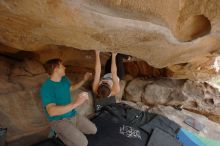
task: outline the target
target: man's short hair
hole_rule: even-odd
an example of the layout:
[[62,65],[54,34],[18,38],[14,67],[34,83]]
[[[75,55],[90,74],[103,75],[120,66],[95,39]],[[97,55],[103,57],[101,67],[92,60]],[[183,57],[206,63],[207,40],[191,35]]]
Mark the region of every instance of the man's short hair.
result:
[[52,75],[54,71],[55,68],[59,66],[62,61],[61,59],[55,58],[57,59],[52,59],[47,61],[44,65],[44,67],[46,71],[49,75]]
[[111,93],[111,90],[108,84],[103,84],[102,82],[101,86],[100,84],[97,90],[98,98],[104,98],[108,97]]

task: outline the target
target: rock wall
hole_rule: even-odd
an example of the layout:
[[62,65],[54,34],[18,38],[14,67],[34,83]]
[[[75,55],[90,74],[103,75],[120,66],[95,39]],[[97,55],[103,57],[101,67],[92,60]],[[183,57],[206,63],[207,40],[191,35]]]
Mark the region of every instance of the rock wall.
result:
[[10,142],[22,138],[22,137],[48,129],[48,123],[45,117],[42,109],[41,102],[39,95],[39,88],[43,81],[48,78],[42,66],[39,62],[32,60],[19,61],[6,58],[1,56],[0,61],[1,66],[0,67],[1,72],[0,73],[0,120],[0,127],[8,127],[7,141]]
[[200,82],[196,81],[186,80],[180,80],[166,79],[162,78],[152,79],[136,78],[128,83],[125,89],[125,94],[124,99],[134,102],[142,102],[147,105],[153,106],[158,105],[162,105],[180,107],[198,113],[202,114],[215,121],[219,123],[220,111],[220,93],[218,89],[213,87],[207,83]]
[[128,0],[50,0],[45,1],[31,0],[11,1],[3,0],[0,3],[1,14],[0,19],[1,23],[0,26],[0,42],[5,45],[13,47],[22,50],[31,51],[42,50],[51,45],[66,46],[83,50],[91,50],[114,51],[134,56],[147,62],[152,66],[160,68],[182,63],[188,63],[195,59],[199,60],[203,57],[210,56],[214,57],[219,54],[219,46],[220,38],[219,34],[220,22],[220,1],[216,0],[170,0],[166,1],[160,0],[146,0],[144,1]]

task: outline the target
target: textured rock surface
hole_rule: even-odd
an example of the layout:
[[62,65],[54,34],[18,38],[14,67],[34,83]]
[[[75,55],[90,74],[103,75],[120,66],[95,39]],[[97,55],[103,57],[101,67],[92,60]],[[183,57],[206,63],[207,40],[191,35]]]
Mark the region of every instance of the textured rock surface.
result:
[[185,63],[209,55],[213,56],[218,52],[220,39],[219,35],[220,17],[220,1],[216,0],[206,1],[208,0],[172,0],[164,1],[160,0],[156,1],[150,0],[143,1],[127,0],[57,0],[40,1],[36,0],[31,1],[27,0],[15,1],[17,0],[8,1],[4,0],[0,2],[1,15],[0,18],[1,23],[0,26],[0,42],[6,45],[23,50],[31,51],[36,50],[43,49],[49,45],[62,45],[85,50],[96,49],[106,51],[116,51],[135,56],[148,62],[149,64],[160,68],[180,63]]
[[220,106],[219,102],[220,98],[218,89],[215,88],[206,83],[199,82],[187,80],[183,80],[163,79],[165,78],[157,79],[146,79],[141,81],[142,84],[139,83],[139,77],[129,82],[126,88],[125,93],[125,99],[130,101],[137,102],[141,102],[147,105],[152,105],[150,106],[159,105],[164,105],[177,106],[182,105],[184,109],[187,109],[194,112],[202,114],[215,121],[219,123],[220,113]]
[[184,96],[181,90],[182,87],[185,81],[186,80],[180,80],[162,79],[155,80],[151,81],[151,84],[149,84],[145,87],[143,95],[143,101],[147,104],[155,105],[160,104],[181,104],[185,101],[187,100],[187,96]]
[[126,94],[125,99],[131,101],[136,102],[140,102],[142,101],[141,97],[142,99],[142,95],[146,84],[147,84],[149,83],[145,80],[140,78],[136,78],[138,79],[135,79],[128,83],[128,84],[125,90],[126,92]]
[[0,77],[6,79],[8,79],[8,76],[10,72],[11,67],[13,63],[13,61],[11,61],[11,60],[4,57],[0,57],[0,64],[1,68]]
[[[43,63],[45,63],[47,60],[55,58],[59,58],[62,59],[64,64],[67,65],[71,65],[75,68],[74,69],[85,67],[84,68],[90,69],[94,69],[95,63],[95,59],[94,61],[95,55],[95,51],[87,50],[79,50],[74,48],[62,46],[58,46],[52,45],[45,49],[34,52],[36,55],[36,59]],[[105,65],[106,60],[108,59],[110,55],[107,53],[101,53],[100,57],[102,65]],[[22,57],[22,53],[20,53],[21,55]]]
[[169,69],[165,68],[161,69],[155,68],[149,65],[144,61],[127,61],[123,63],[125,64],[124,65],[126,73],[127,73],[133,76],[134,77],[138,77],[142,76],[147,77],[168,77],[172,75],[172,73]]
[[144,92],[144,99],[145,103],[152,105],[161,104],[170,104],[170,102],[178,104],[178,103],[180,104],[184,102],[187,98],[181,94],[181,91],[174,88],[171,88],[166,86],[162,86],[157,84],[149,84],[151,85],[147,85]]
[[[184,63],[176,65],[169,66],[169,71],[168,76],[173,77],[171,78],[182,79],[186,79],[204,81],[210,80],[212,78],[218,76],[219,73],[217,72],[213,66],[214,62],[215,62],[215,58],[211,57],[203,57],[198,60],[193,60],[192,62]],[[218,64],[217,66],[219,66]]]
[[46,128],[49,126],[42,110],[41,102],[40,101],[39,94],[36,90],[32,91],[30,90],[28,91],[14,91],[11,93],[0,95],[1,102],[0,103],[1,110],[0,111],[0,120],[1,118],[0,124],[2,127],[6,127],[8,128],[7,141],[12,141],[14,140],[33,133],[36,133]]
[[[9,59],[1,56],[1,64],[0,68],[1,72],[0,81],[1,82],[0,87],[0,100],[1,98],[0,107],[0,127],[8,127],[7,142],[12,142],[23,137],[32,135],[42,131],[47,130],[49,126],[42,109],[41,102],[39,94],[39,86],[48,76],[45,75],[45,70],[43,69],[41,64],[37,63],[33,60],[27,60],[22,62],[15,60]],[[36,139],[40,138],[36,136]]]
[[20,85],[14,84],[14,83],[4,79],[0,77],[0,84],[1,82],[0,87],[0,94],[5,94],[19,90],[21,90],[22,89]]

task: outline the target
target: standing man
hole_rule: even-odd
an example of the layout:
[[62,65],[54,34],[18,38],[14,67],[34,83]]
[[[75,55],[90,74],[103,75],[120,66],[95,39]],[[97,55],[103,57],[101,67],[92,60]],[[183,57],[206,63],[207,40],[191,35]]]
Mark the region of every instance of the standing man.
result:
[[41,88],[40,92],[42,99],[43,107],[45,111],[47,117],[50,122],[51,128],[54,129],[60,139],[68,146],[88,146],[88,141],[84,134],[96,134],[97,130],[96,126],[90,121],[86,118],[77,114],[76,108],[88,100],[88,92],[81,92],[76,99],[72,102],[71,94],[70,90],[75,90],[81,86],[91,77],[91,73],[86,73],[83,80],[76,85],[72,85],[69,79],[65,75],[65,68],[60,59],[53,59],[46,62],[45,67],[46,71],[51,77],[45,81]]

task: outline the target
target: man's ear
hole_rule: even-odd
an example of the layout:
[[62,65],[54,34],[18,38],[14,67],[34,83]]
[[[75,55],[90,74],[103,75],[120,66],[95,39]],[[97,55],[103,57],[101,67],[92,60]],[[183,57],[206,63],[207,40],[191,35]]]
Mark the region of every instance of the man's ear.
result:
[[57,72],[58,68],[58,66],[56,66],[53,71],[54,73]]

